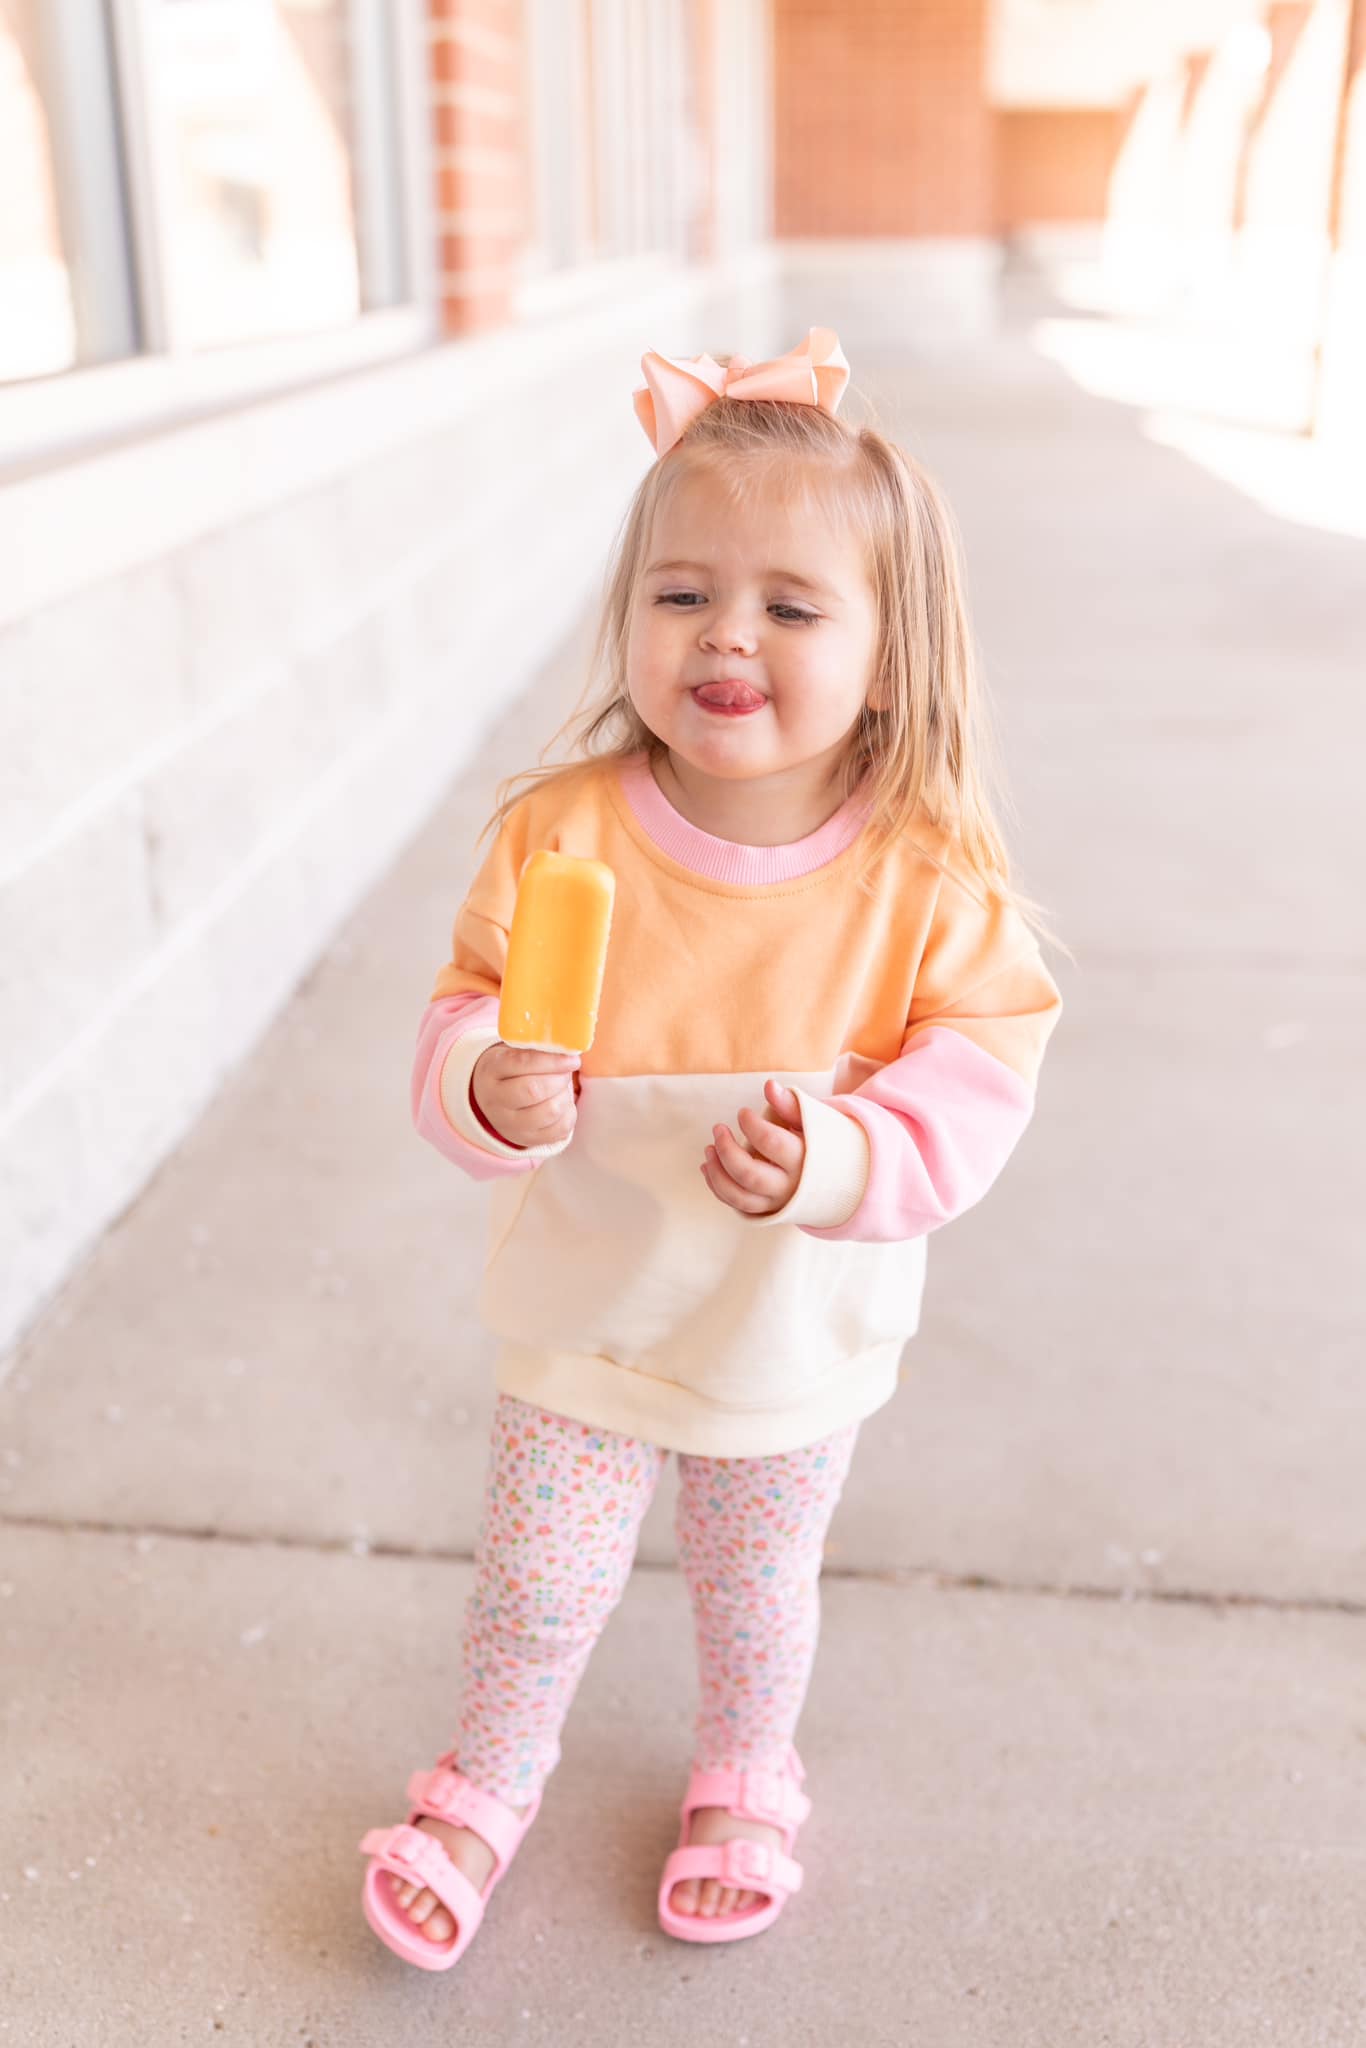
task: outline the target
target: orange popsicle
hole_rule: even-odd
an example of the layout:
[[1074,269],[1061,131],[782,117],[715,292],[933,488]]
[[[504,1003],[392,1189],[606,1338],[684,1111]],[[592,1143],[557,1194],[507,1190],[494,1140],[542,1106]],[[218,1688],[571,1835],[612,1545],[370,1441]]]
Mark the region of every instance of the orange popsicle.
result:
[[600,861],[541,849],[530,854],[519,879],[500,998],[499,1035],[508,1044],[560,1052],[585,1052],[593,1045],[616,884],[612,869]]

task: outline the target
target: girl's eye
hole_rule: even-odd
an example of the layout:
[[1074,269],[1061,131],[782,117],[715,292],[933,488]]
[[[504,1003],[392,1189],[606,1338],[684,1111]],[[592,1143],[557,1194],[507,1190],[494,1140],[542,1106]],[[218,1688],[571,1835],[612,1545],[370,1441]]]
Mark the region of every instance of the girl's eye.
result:
[[[798,607],[787,605],[775,605],[769,608],[782,617],[783,622],[805,626],[816,624],[819,615],[802,610]],[[696,592],[675,592],[662,594],[655,602],[680,608],[692,609],[706,601]]]

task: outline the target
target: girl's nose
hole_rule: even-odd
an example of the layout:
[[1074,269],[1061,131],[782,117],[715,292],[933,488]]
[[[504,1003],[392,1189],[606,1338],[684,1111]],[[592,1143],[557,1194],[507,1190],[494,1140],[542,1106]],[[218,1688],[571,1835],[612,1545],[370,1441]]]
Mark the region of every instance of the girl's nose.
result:
[[740,619],[717,619],[699,635],[699,645],[705,649],[738,653],[754,652],[756,637],[753,629]]

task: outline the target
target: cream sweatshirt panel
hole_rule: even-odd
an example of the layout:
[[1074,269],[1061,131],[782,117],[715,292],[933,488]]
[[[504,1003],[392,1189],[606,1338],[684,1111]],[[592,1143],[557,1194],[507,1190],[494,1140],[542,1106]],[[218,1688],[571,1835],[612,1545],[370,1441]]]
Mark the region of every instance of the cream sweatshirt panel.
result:
[[[756,1232],[712,1195],[698,1171],[701,1135],[745,1103],[762,1108],[764,1075],[723,1074],[586,1080],[572,1144],[549,1166],[494,1186],[488,1259],[477,1306],[493,1334],[520,1348],[608,1359],[740,1417],[781,1416],[823,1399],[854,1356],[905,1340],[917,1328],[925,1267],[924,1242],[817,1244],[793,1227]],[[835,1075],[831,1071],[781,1076],[813,1094],[831,1093]]]
[[806,1395],[801,1405],[739,1410],[720,1405],[687,1388],[639,1369],[626,1372],[604,1356],[504,1344],[498,1355],[495,1372],[498,1391],[598,1428],[605,1428],[692,1455],[729,1458],[766,1457],[805,1447],[872,1414],[894,1396],[900,1376],[901,1345],[898,1341],[846,1359],[840,1373]]

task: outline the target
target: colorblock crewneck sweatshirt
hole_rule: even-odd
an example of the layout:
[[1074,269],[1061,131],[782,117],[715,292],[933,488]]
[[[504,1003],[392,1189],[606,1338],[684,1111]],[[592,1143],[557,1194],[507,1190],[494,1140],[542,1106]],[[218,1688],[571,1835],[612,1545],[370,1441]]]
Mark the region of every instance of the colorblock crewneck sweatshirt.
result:
[[[919,1326],[927,1235],[981,1200],[1031,1119],[1041,1058],[1062,1004],[1029,927],[984,889],[947,833],[929,824],[903,836],[877,862],[868,892],[855,886],[867,812],[857,793],[812,835],[782,847],[733,844],[700,830],[667,802],[644,754],[590,763],[533,788],[507,814],[455,920],[452,952],[421,1020],[411,1085],[415,1128],[467,1174],[494,1182],[478,1311],[501,1344],[495,1371],[500,1390],[578,1420],[696,1455],[753,1457],[801,1447],[874,1412],[895,1392],[901,1351]],[[527,857],[541,847],[606,862],[617,888],[595,1043],[582,1059],[576,1128],[561,1144],[525,1149],[505,1143],[478,1115],[469,1090],[476,1060],[498,1039],[498,1001],[518,880]],[[743,1217],[714,1196],[697,1168],[715,1123],[736,1124],[742,1104],[764,1115],[769,1077],[795,1091],[806,1145],[801,1179],[786,1206],[771,1216]]]

